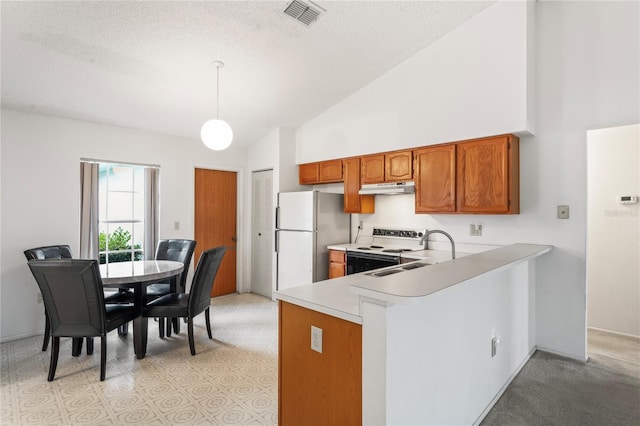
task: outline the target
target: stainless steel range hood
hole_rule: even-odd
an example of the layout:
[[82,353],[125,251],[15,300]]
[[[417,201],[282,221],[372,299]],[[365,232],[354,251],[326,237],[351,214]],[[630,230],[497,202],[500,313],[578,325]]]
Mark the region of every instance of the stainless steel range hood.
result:
[[374,184],[367,184],[362,186],[359,192],[360,195],[381,195],[385,194],[389,195],[394,194],[406,194],[415,192],[415,183],[412,181],[407,181],[405,182],[384,183]]

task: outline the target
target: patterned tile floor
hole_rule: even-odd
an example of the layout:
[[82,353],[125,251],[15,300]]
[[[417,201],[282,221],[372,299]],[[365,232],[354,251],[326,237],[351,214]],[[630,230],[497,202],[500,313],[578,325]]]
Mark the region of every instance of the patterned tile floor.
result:
[[79,358],[71,357],[71,339],[62,339],[56,378],[52,383],[46,381],[51,350],[41,352],[42,336],[39,336],[0,344],[0,424],[4,426],[15,425],[222,425],[277,425],[277,304],[267,298],[247,293],[212,299],[211,321],[214,340],[208,340],[203,315],[196,317],[195,331],[196,357],[190,355],[185,323],[180,334],[162,340],[158,337],[156,324],[150,319],[147,355],[143,360],[135,359],[131,334],[126,338],[119,337],[115,331],[108,334],[106,379],[103,383],[99,381],[100,347],[98,339],[93,355],[87,356],[85,351]]

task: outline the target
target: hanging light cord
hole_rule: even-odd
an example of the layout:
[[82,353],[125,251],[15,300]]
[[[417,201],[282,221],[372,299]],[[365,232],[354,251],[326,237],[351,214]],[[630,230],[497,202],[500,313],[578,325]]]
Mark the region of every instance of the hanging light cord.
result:
[[216,107],[216,119],[219,119],[219,72],[220,66],[218,63],[216,66],[217,71],[216,82],[216,96],[217,100]]

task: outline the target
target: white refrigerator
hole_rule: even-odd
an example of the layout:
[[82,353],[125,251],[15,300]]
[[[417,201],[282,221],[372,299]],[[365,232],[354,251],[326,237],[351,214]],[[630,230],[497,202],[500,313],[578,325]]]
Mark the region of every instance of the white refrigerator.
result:
[[350,242],[350,215],[343,212],[343,195],[316,191],[279,192],[276,214],[275,248],[277,255],[277,289],[281,290],[327,279],[329,263],[327,246],[334,244],[344,244]]

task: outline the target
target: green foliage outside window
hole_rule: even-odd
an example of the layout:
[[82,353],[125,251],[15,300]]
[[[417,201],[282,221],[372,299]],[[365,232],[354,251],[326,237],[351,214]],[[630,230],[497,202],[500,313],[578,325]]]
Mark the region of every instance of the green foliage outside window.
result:
[[[109,263],[121,262],[135,260],[142,260],[143,256],[141,251],[135,251],[133,260],[132,257],[131,234],[132,233],[119,227],[108,236],[109,258]],[[99,234],[99,250],[101,253],[99,262],[102,264],[106,263],[106,257],[107,243],[107,235],[104,231]],[[137,243],[132,249],[140,250],[141,246]]]

